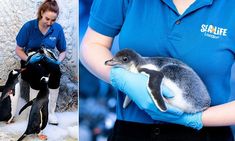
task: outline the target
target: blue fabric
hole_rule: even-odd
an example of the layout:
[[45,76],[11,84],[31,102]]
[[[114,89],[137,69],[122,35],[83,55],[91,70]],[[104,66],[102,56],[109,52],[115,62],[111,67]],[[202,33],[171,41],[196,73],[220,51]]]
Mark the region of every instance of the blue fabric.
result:
[[[199,0],[194,3],[180,16],[171,0],[146,0],[142,1],[138,0],[95,0],[91,10],[91,16],[89,22],[89,26],[96,31],[110,37],[114,37],[119,34],[119,41],[120,49],[126,48],[130,48],[135,50],[143,56],[166,56],[176,58],[186,63],[196,71],[206,85],[210,94],[212,101],[212,105],[216,105],[228,102],[231,95],[230,85],[231,67],[235,60],[235,17],[234,0],[228,0],[224,1],[218,0]],[[122,105],[125,95],[120,92],[117,96],[118,101],[117,108],[117,118],[123,120],[147,123],[153,123],[157,122],[150,117],[136,106],[133,101],[127,109],[123,109]]]
[[47,33],[44,36],[39,29],[38,25],[38,21],[39,20],[36,19],[26,22],[20,30],[16,38],[17,45],[23,48],[26,52],[30,49],[37,49],[41,47],[42,45],[46,47],[46,48],[53,49],[56,47],[60,52],[62,52],[66,50],[66,42],[64,34],[63,29],[58,23],[54,23],[49,29]]

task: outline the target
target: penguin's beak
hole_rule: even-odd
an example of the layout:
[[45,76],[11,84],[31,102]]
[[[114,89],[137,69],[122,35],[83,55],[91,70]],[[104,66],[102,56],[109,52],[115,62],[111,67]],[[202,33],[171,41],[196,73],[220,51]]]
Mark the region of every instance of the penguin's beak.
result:
[[119,61],[113,58],[114,59],[112,59],[105,61],[105,65],[110,66],[116,66],[121,64]]

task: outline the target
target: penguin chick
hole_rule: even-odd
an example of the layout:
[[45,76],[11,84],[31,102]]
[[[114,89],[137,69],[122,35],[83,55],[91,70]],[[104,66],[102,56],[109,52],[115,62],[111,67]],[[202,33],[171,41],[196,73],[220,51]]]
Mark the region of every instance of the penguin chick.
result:
[[27,128],[23,135],[17,140],[20,141],[24,139],[27,135],[32,134],[38,134],[39,138],[41,137],[45,139],[48,138],[44,135],[41,135],[40,132],[46,127],[48,120],[48,104],[49,100],[48,98],[49,94],[48,83],[49,78],[47,77],[42,77],[40,83],[40,89],[38,94],[35,98],[24,105],[19,112],[20,115],[22,111],[27,108],[27,107],[32,105],[30,112],[29,117]]
[[[137,73],[143,73],[149,77],[147,89],[149,94],[157,108],[161,111],[165,112],[167,110],[166,103],[168,103],[182,110],[187,113],[195,113],[204,110],[210,106],[210,98],[206,87],[200,78],[193,70],[193,69],[188,66],[182,62],[178,60],[172,58],[164,57],[143,57],[139,54],[133,50],[125,49],[118,52],[112,59],[105,62],[105,65],[111,66],[120,67],[132,72]],[[166,87],[174,94],[174,98],[167,98],[162,95],[162,87]],[[127,95],[124,101],[123,107],[126,108],[130,101]]]
[[15,115],[16,110],[17,106],[18,98],[20,94],[20,87],[18,78],[21,71],[20,69],[15,69],[11,71],[10,72],[6,81],[5,85],[1,86],[1,90],[0,91],[2,92],[0,100],[0,121],[7,121],[7,123],[11,123]]
[[55,53],[51,50],[44,46],[43,45],[39,51],[39,53],[44,54],[46,56],[55,60],[58,60],[58,58]]
[[42,58],[35,62],[38,63],[42,64],[48,62],[48,58],[52,58],[50,59],[57,61],[58,59],[58,58],[55,53],[51,50],[42,45],[41,48],[36,51],[32,51],[28,52],[28,56],[29,56],[27,61],[25,65],[27,66],[29,63],[29,61],[31,58],[32,57],[35,55],[37,55],[42,56],[40,57]]

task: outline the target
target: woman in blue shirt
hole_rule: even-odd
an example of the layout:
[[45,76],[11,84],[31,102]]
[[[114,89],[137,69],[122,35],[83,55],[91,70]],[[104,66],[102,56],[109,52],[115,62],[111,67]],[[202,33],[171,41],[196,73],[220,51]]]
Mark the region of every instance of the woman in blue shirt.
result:
[[[90,14],[89,26],[82,42],[80,50],[80,57],[81,61],[87,69],[99,78],[111,84],[115,87],[120,90],[117,95],[117,119],[112,133],[109,138],[110,141],[151,141],[155,140],[168,141],[197,141],[201,140],[210,141],[233,141],[233,136],[229,126],[235,124],[235,101],[228,100],[232,96],[230,85],[231,67],[235,60],[235,16],[234,1],[230,0],[225,1],[211,0],[187,0],[185,1],[179,0],[96,0],[93,3]],[[130,48],[135,50],[143,56],[163,56],[176,58],[184,62],[194,69],[201,78],[207,87],[211,98],[211,107],[202,112],[191,114],[184,113],[168,105],[168,110],[165,112],[161,112],[154,106],[152,101],[148,94],[146,87],[146,77],[141,74],[134,74],[119,68],[113,68],[105,66],[104,62],[113,56],[110,51],[112,45],[113,39],[116,35],[119,35],[119,49]],[[126,108],[122,108],[123,99],[127,95],[132,98],[133,102]]]
[[[20,30],[16,38],[17,45],[15,50],[17,55],[21,58],[21,67],[25,68],[25,62],[31,60],[31,61],[38,62],[41,57],[37,58],[37,56],[31,56],[31,58],[27,55],[34,51],[38,51],[42,46],[52,51],[56,48],[59,52],[58,58],[51,63],[47,63],[46,66],[40,65],[39,63],[35,63],[31,64],[29,63],[26,70],[22,72],[22,79],[26,81],[30,84],[30,95],[35,90],[39,90],[40,86],[40,80],[43,75],[49,75],[49,81],[48,85],[50,89],[49,106],[49,123],[57,125],[58,123],[57,118],[54,112],[56,107],[56,103],[59,91],[59,89],[61,74],[59,64],[64,60],[66,53],[66,43],[64,34],[63,29],[59,24],[55,22],[59,14],[59,8],[57,2],[54,0],[45,0],[41,5],[38,10],[38,14],[36,19],[26,22]],[[32,95],[30,98],[32,99]]]

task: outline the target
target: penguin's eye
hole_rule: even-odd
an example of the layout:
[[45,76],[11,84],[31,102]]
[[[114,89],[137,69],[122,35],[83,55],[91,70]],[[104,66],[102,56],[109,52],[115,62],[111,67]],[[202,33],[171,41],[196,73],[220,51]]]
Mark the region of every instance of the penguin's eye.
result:
[[127,57],[123,57],[122,59],[124,62],[128,61],[128,58]]

